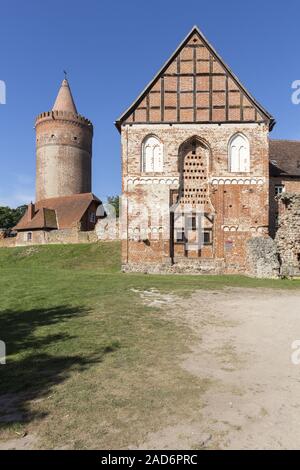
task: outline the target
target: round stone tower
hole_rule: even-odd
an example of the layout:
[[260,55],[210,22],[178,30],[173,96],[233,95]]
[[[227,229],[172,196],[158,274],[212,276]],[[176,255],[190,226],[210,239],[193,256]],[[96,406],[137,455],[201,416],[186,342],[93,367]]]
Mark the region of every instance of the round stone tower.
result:
[[89,120],[78,114],[68,82],[65,78],[62,83],[52,110],[41,114],[37,117],[35,125],[36,133],[36,201],[51,198],[91,192],[91,168],[93,125]]

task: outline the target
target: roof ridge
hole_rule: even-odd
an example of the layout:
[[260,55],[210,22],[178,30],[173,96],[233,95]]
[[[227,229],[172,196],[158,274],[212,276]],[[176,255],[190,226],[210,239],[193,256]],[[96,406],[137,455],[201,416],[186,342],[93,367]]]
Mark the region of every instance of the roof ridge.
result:
[[275,139],[269,138],[270,141],[279,142],[293,142],[300,143],[300,140],[292,139]]

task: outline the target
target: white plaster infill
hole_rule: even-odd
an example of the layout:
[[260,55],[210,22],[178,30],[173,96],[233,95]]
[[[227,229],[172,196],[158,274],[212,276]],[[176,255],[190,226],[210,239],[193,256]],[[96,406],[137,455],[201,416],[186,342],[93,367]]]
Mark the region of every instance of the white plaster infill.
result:
[[216,177],[212,176],[211,178],[210,176],[209,182],[213,185],[225,185],[229,184],[234,185],[232,184],[245,185],[261,185],[265,183],[265,177],[227,177],[229,176],[223,177]]
[[6,85],[4,81],[2,80],[0,80],[0,103],[1,105],[5,105],[6,103]]

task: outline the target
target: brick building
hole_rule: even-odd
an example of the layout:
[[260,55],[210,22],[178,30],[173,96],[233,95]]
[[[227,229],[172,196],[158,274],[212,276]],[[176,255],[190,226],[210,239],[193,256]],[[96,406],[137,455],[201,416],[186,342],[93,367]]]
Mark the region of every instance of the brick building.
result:
[[274,234],[278,209],[274,196],[287,185],[300,190],[300,143],[289,143],[285,141],[269,141],[269,134],[275,123],[274,119],[249,93],[198,29],[194,27],[154,78],[137,99],[116,121],[116,125],[121,134],[122,152],[122,257],[124,270],[159,270],[179,267],[194,268],[201,272],[224,273],[247,272],[249,241],[255,237],[265,239]]
[[60,231],[59,238],[65,233],[65,242],[79,239],[73,235],[77,232],[94,230],[96,222],[96,212],[101,202],[91,191],[93,125],[90,121],[78,113],[73,98],[68,81],[64,79],[60,88],[52,110],[39,114],[35,121],[36,137],[36,204],[29,204],[26,212],[15,228],[18,232],[17,239],[17,244],[32,243],[46,243],[51,239],[57,240],[59,237],[49,237],[49,232]]
[[285,209],[285,206],[279,197],[283,192],[294,193],[300,193],[300,141],[276,140],[270,139],[269,144],[270,166],[270,177],[269,181],[270,187],[269,215],[270,235],[275,237],[278,226],[279,218]]

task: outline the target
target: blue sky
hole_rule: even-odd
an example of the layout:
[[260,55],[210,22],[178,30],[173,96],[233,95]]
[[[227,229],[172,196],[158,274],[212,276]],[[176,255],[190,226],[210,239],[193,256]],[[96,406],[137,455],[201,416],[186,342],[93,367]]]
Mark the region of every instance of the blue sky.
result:
[[300,62],[298,54],[299,34],[299,2],[292,0],[276,2],[270,0],[245,2],[234,0],[213,0],[209,2],[200,0],[103,1],[91,0],[53,0],[46,2],[35,0],[2,0],[0,7],[0,42],[1,46],[0,79],[5,81],[7,89],[7,103],[0,106],[0,204],[15,206],[34,200],[35,150],[34,118],[39,113],[51,109],[63,75],[62,70],[66,69],[78,111],[93,121],[95,130],[93,150],[93,192],[104,200],[108,195],[120,193],[120,137],[114,125],[115,120],[137,96],[179,44],[194,24],[198,25],[214,47],[246,87],[277,120],[277,124],[271,136],[275,138],[300,139],[300,107],[291,103],[291,83],[300,78]]

